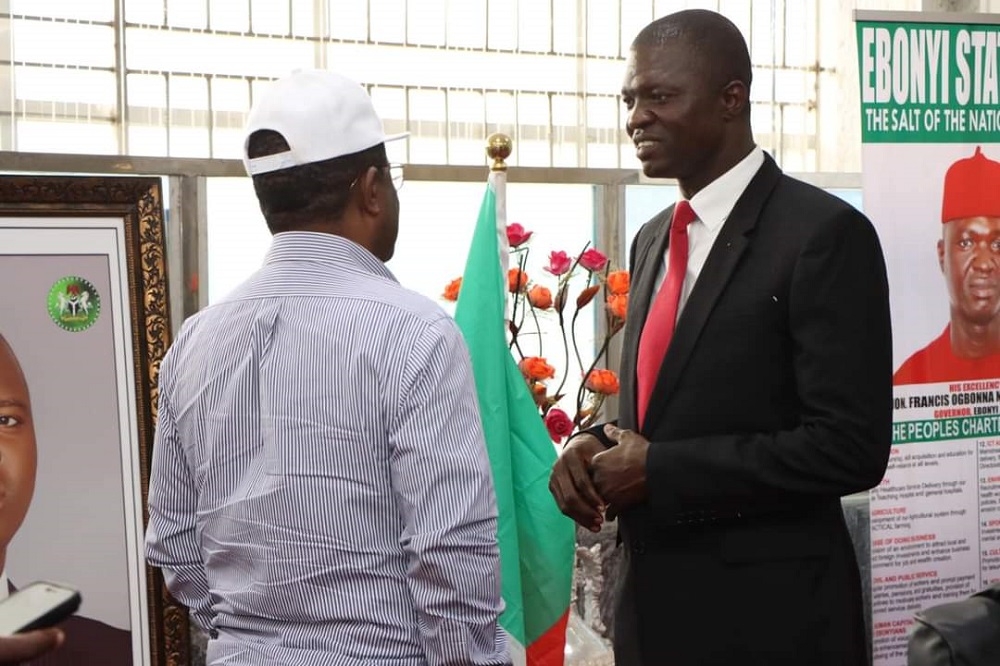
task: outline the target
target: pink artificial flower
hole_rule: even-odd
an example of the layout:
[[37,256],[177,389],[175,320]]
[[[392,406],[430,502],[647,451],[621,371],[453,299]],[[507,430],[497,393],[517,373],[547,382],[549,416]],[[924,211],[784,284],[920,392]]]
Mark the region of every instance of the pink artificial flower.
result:
[[507,225],[506,232],[509,245],[511,248],[515,248],[527,242],[530,238],[533,232],[526,231],[522,225],[518,223],[514,223]]
[[572,259],[565,251],[554,251],[550,253],[549,263],[544,269],[554,275],[559,276],[564,274],[569,271],[573,263]]
[[608,257],[598,250],[592,248],[585,251],[580,257],[579,264],[591,272],[596,272],[602,270],[608,262]]

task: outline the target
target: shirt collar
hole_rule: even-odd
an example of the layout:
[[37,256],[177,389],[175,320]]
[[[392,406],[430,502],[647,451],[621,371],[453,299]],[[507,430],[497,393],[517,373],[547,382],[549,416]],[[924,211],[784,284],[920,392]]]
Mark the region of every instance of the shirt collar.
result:
[[725,222],[738,200],[764,162],[764,154],[760,146],[755,146],[749,154],[729,170],[698,192],[690,201],[690,205],[704,225],[714,232]]
[[398,282],[386,265],[365,248],[343,237],[327,233],[303,231],[291,231],[275,234],[264,260],[265,265],[280,262],[315,262],[344,267],[351,267],[392,281]]

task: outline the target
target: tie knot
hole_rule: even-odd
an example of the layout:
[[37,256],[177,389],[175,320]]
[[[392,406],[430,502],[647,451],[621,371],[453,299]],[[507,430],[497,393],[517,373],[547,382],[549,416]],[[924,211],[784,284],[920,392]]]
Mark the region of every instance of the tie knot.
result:
[[690,223],[697,219],[697,215],[687,200],[681,200],[675,206],[671,226],[671,231],[676,232],[680,232],[685,231]]

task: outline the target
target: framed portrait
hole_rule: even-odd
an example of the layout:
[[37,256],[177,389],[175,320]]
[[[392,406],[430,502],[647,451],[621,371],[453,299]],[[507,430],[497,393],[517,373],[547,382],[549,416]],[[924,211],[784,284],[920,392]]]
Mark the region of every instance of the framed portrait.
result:
[[61,648],[35,663],[179,666],[189,664],[188,612],[169,597],[158,571],[146,566],[143,553],[146,499],[157,404],[157,373],[170,339],[161,187],[159,178],[0,176],[0,527],[0,596],[36,580],[64,582],[80,590],[83,601],[76,615],[63,624],[68,639]]

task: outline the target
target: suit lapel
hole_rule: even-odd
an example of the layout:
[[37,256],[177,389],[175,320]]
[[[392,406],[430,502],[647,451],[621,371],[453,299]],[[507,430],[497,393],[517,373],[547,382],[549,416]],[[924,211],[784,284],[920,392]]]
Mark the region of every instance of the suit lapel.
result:
[[[656,421],[677,384],[684,367],[715,304],[728,283],[745,249],[750,241],[749,237],[756,224],[763,206],[782,173],[769,155],[765,154],[765,161],[735,205],[717,237],[688,299],[678,319],[675,331],[663,362],[650,400],[647,422],[642,429],[647,432],[652,431]],[[649,307],[647,302],[643,312]]]

